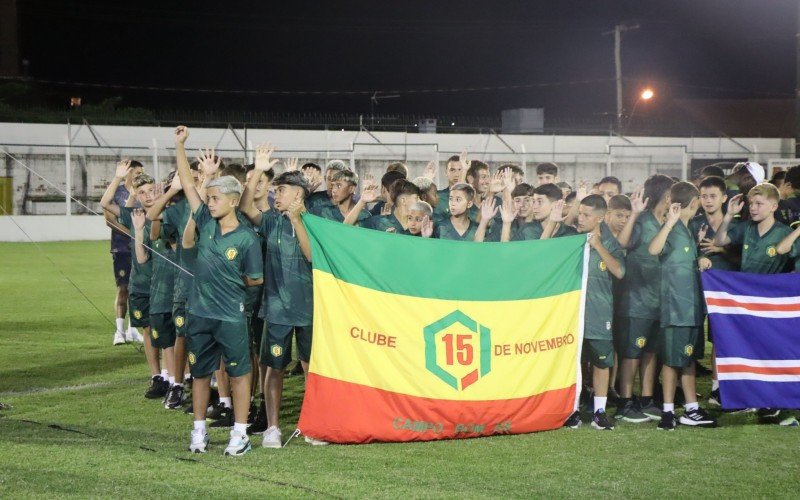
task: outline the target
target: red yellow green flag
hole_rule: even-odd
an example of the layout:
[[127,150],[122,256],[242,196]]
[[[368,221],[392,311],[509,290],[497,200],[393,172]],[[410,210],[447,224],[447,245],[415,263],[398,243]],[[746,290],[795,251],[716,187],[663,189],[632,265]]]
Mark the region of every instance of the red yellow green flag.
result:
[[304,435],[337,443],[432,440],[530,432],[558,428],[576,408],[582,329],[586,236],[506,243],[477,243],[424,239],[362,229],[308,215],[303,218],[311,240],[314,290],[313,346],[305,396],[298,427]]

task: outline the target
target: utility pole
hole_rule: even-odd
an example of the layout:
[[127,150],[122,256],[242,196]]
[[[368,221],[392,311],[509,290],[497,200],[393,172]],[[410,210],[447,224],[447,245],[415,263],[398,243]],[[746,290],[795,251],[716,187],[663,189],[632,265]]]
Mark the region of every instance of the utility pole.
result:
[[0,76],[19,76],[19,56],[17,24],[18,22],[16,0],[0,0]]
[[640,28],[639,24],[631,26],[623,24],[617,24],[613,31],[604,32],[603,35],[614,35],[614,54],[615,68],[616,90],[616,104],[617,130],[621,132],[623,125],[623,101],[621,55],[621,43],[622,33],[626,31],[632,31]]

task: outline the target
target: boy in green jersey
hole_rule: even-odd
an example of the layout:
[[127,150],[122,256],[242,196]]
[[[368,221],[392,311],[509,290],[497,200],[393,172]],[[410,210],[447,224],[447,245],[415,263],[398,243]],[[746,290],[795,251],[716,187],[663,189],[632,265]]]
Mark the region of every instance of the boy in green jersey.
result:
[[[350,212],[356,204],[354,200],[355,191],[359,181],[358,174],[349,170],[335,171],[330,178],[331,194],[331,204],[324,207],[316,212],[309,210],[309,212],[327,219],[344,222],[345,218]],[[361,209],[357,214],[356,222],[360,223],[372,216],[366,209]]]
[[[612,277],[620,279],[626,274],[623,251],[603,220],[608,206],[601,195],[589,195],[581,200],[578,212],[578,222],[577,231],[582,234],[587,234],[587,241],[591,248],[589,257],[584,322],[584,331],[583,360],[592,364],[592,385],[594,389],[594,406],[591,426],[598,430],[613,430],[614,426],[605,413],[609,383],[610,369],[614,363],[614,348],[612,334],[613,308]],[[567,421],[566,426],[575,428],[581,425],[579,412],[575,412]]]
[[[209,441],[206,429],[206,416],[209,400],[211,375],[223,361],[230,380],[233,400],[234,424],[224,455],[238,456],[247,453],[251,448],[246,430],[251,391],[251,367],[247,321],[245,314],[246,287],[263,284],[263,263],[260,243],[255,233],[239,222],[236,211],[242,191],[241,183],[232,176],[223,176],[208,183],[206,187],[207,202],[204,203],[194,185],[185,152],[185,142],[188,137],[188,128],[181,126],[176,129],[176,151],[178,158],[178,172],[198,233],[196,244],[197,254],[193,269],[195,277],[188,304],[189,315],[187,336],[190,368],[193,380],[194,429],[191,434],[190,451],[200,453],[205,452]],[[200,159],[201,164],[213,162],[212,157],[205,154]]]
[[[145,353],[151,373],[150,385],[144,396],[150,399],[163,398],[169,387],[169,382],[162,375],[157,349],[153,347],[150,332],[149,303],[150,291],[150,283],[152,268],[150,263],[140,264],[133,258],[132,266],[128,288],[129,292],[129,310],[131,318],[131,325],[143,332]],[[135,229],[132,218],[134,197],[130,197],[126,205],[121,207],[113,203],[113,197],[120,183],[125,179],[131,164],[130,160],[123,160],[117,164],[115,176],[101,199],[100,203],[104,210],[117,217],[121,225],[128,229],[131,233],[132,238],[130,244],[133,255],[135,248]],[[146,210],[152,206],[156,198],[155,193],[155,180],[147,174],[141,174],[133,180],[135,200]],[[145,229],[149,231],[149,222],[145,222]]]
[[[419,201],[420,192],[418,187],[408,180],[402,178],[395,181],[389,188],[389,199],[393,208],[392,213],[388,215],[375,215],[367,219],[362,220],[359,225],[365,228],[402,234],[406,230],[408,213],[410,206]],[[366,193],[353,208],[345,219],[344,223],[352,225],[356,224],[364,204],[375,198]]]
[[[626,275],[620,284],[616,308],[615,335],[622,360],[619,369],[619,389],[620,397],[615,418],[635,423],[661,419],[661,410],[655,405],[653,397],[656,373],[655,353],[657,336],[660,329],[660,296],[661,266],[659,259],[648,252],[649,243],[660,230],[663,218],[669,206],[670,187],[675,183],[671,178],[657,173],[646,180],[643,194],[635,193],[631,199],[631,215],[617,238],[621,246],[627,250],[626,261]],[[633,401],[633,382],[638,369],[641,387],[638,403]]]
[[448,202],[450,216],[439,223],[437,229],[438,238],[447,240],[468,241],[476,241],[476,236],[479,224],[469,219],[468,213],[472,206],[475,195],[474,189],[471,185],[464,183],[457,183],[451,187]]
[[672,431],[676,425],[674,402],[679,373],[685,400],[685,410],[679,421],[683,425],[698,427],[715,427],[718,423],[698,406],[696,390],[696,360],[703,357],[703,338],[701,334],[703,309],[701,303],[702,289],[700,283],[699,272],[710,268],[713,264],[706,256],[698,256],[695,240],[688,227],[688,222],[698,212],[700,193],[694,185],[688,182],[679,182],[670,188],[671,205],[665,222],[648,246],[648,252],[660,259],[661,267],[659,354],[663,363],[662,372],[663,410],[658,429]]
[[466,179],[466,174],[470,163],[468,159],[466,150],[459,155],[454,155],[447,159],[445,175],[447,179],[447,187],[442,189],[437,192],[439,201],[435,209],[435,215],[437,219],[443,219],[450,216],[449,209],[449,198],[451,189],[455,184],[464,183]]

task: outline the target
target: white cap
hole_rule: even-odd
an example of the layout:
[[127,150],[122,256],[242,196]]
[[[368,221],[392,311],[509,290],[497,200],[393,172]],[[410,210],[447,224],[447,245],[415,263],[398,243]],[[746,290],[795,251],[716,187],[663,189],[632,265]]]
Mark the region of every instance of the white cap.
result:
[[754,162],[747,162],[745,165],[748,171],[757,183],[758,184],[764,181],[766,176],[764,167],[758,163]]

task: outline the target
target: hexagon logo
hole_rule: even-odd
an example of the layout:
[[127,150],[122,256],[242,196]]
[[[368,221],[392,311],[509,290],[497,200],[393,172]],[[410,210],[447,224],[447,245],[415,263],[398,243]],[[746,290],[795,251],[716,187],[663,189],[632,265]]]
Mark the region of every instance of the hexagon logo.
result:
[[464,390],[491,371],[491,332],[489,328],[480,324],[459,310],[455,310],[437,321],[427,326],[423,330],[425,345],[426,369],[455,390]]

